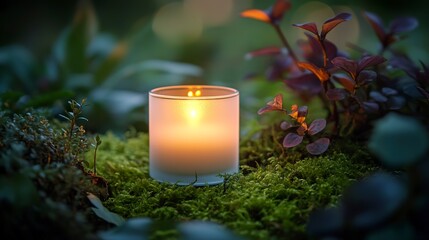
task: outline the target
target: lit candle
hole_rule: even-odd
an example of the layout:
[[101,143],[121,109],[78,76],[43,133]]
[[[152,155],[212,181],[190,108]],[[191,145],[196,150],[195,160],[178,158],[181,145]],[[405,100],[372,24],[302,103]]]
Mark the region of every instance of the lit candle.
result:
[[185,185],[193,184],[197,186],[217,184],[223,182],[223,178],[218,174],[232,174],[238,172],[239,150],[239,94],[237,90],[231,88],[216,86],[206,86],[176,86],[156,88],[149,92],[149,142],[150,176],[158,181],[174,183]]

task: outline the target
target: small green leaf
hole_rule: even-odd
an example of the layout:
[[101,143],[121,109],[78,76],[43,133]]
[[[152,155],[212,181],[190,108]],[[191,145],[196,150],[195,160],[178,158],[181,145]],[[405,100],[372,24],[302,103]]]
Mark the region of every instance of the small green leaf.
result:
[[87,118],[83,117],[80,117],[77,119],[87,121],[88,123],[89,120]]
[[403,167],[414,163],[424,157],[428,150],[429,146],[429,137],[426,128],[419,122],[415,119],[399,115],[394,113],[391,113],[377,122],[369,143],[369,148],[387,165],[393,167]]
[[91,193],[88,193],[87,197],[94,206],[92,209],[97,216],[108,222],[116,225],[117,227],[125,222],[124,218],[117,214],[109,211],[108,209],[104,207],[100,199],[96,196]]

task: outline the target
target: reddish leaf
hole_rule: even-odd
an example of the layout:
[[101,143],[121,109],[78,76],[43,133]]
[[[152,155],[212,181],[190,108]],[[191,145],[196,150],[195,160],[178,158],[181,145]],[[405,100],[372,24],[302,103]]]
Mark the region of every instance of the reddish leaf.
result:
[[351,14],[347,13],[341,13],[337,15],[336,16],[325,21],[322,27],[321,35],[320,36],[321,39],[324,40],[328,32],[329,32],[333,29],[339,24],[343,22],[351,19]]
[[426,98],[429,102],[429,92],[422,88],[417,86],[417,88],[421,94],[425,97],[426,97]]
[[291,3],[287,0],[277,0],[273,7],[270,15],[273,21],[276,22],[277,22],[282,19],[283,16],[286,11],[290,9],[291,5]]
[[413,60],[410,59],[409,56],[402,54],[395,53],[391,59],[389,59],[389,65],[393,66],[392,67],[401,69],[407,73],[411,78],[416,79],[418,74],[420,71],[418,67],[414,64]]
[[369,70],[362,70],[357,77],[357,81],[360,85],[364,85],[369,83],[373,81],[377,78],[377,73],[375,71]]
[[306,123],[304,122],[299,126],[301,127],[298,127],[297,131],[298,135],[303,136],[305,135],[305,133],[308,129],[308,127]]
[[334,88],[336,89],[329,89],[326,93],[326,95],[329,100],[336,101],[342,100],[346,98],[347,97],[347,93],[344,89],[338,88]]
[[410,31],[415,29],[419,25],[418,20],[412,17],[400,17],[402,18],[397,18],[390,23],[389,30],[390,34],[398,34],[404,32]]
[[424,75],[429,78],[429,69],[425,63],[421,61],[420,62],[421,66],[422,64],[423,71],[423,75]]
[[380,64],[386,61],[386,60],[384,57],[380,56],[365,56],[360,60],[358,64],[358,68],[357,72],[359,72],[366,68]]
[[297,122],[302,123],[304,122],[306,117],[308,113],[308,107],[306,106],[302,106],[298,108],[298,106],[296,105],[292,105],[291,108],[291,113],[288,115],[290,116],[297,121]]
[[291,113],[288,115],[290,116],[294,119],[297,119],[298,117],[298,105],[295,104],[291,106]]
[[330,142],[331,141],[327,138],[321,138],[309,144],[306,147],[307,150],[310,154],[315,155],[319,155],[323,153],[328,149]]
[[[323,60],[323,56],[321,44],[320,44],[318,39],[314,35],[307,32],[305,32],[306,37],[307,36],[308,40],[306,41],[302,41],[298,42],[302,52],[303,52],[303,56],[307,61],[312,63],[317,66],[322,67],[324,63]],[[324,44],[328,59],[332,59],[336,57],[338,54],[338,50],[336,46],[331,42],[325,39]],[[328,64],[327,68],[329,68],[331,64],[329,61]]]
[[333,59],[338,56],[339,56],[339,52],[338,49],[335,44],[328,40],[326,40],[325,39],[324,44],[328,58],[329,59]]
[[386,32],[385,32],[383,24],[381,20],[376,14],[369,12],[364,12],[363,14],[364,16],[368,21],[374,30],[381,43],[384,43],[386,38]]
[[354,79],[355,79],[357,74],[358,66],[358,64],[354,61],[351,60],[344,57],[336,57],[331,61],[333,65],[342,69],[348,73],[349,73],[353,80]]
[[312,22],[309,23],[295,24],[292,25],[299,28],[301,28],[310,32],[317,36],[318,36],[318,30],[316,24]]
[[280,127],[282,130],[286,130],[292,127],[293,127],[293,125],[286,121],[283,121],[280,126]]
[[250,9],[252,10],[248,10],[241,12],[240,16],[242,17],[249,18],[257,20],[268,23],[271,23],[271,19],[270,18],[265,11],[264,11],[257,9]]
[[322,84],[321,86],[320,81],[314,74],[308,73],[294,77],[290,77],[284,80],[285,84],[295,91],[299,93],[309,94],[309,95],[313,96],[321,92],[322,90]]
[[342,85],[345,89],[351,93],[354,92],[356,83],[355,82],[354,80],[347,77],[343,77],[337,76],[334,75],[334,79]]
[[301,106],[300,108],[299,106],[298,113],[298,117],[306,117],[308,113],[308,107],[306,106]]
[[277,55],[281,53],[282,53],[282,49],[278,47],[266,47],[268,48],[264,48],[260,49],[247,53],[245,57],[246,59],[250,59],[254,57],[269,55]]
[[388,105],[390,110],[398,110],[402,108],[406,103],[406,101],[404,97],[400,96],[393,96],[388,99]]
[[398,91],[394,89],[386,87],[385,87],[381,89],[382,93],[387,96],[390,96],[398,94]]
[[279,94],[275,96],[273,100],[267,103],[266,106],[258,110],[258,114],[260,115],[266,113],[266,112],[277,111],[284,111],[282,107],[282,105],[283,99],[282,94]]
[[330,76],[330,74],[324,68],[320,68],[311,63],[302,62],[298,62],[297,64],[299,68],[305,69],[310,71],[315,75],[316,75],[318,79],[322,82],[329,80]]
[[308,129],[308,134],[310,135],[314,135],[318,133],[323,130],[326,126],[326,120],[324,119],[316,119],[311,123],[309,128]]
[[299,108],[297,104],[293,104],[291,107],[291,111],[293,112],[297,112]]
[[383,103],[388,101],[387,97],[380,93],[381,92],[375,91],[371,91],[369,95],[371,98],[378,102],[382,102]]
[[374,113],[378,112],[379,108],[379,105],[377,103],[371,102],[367,102],[367,101],[362,103],[363,105],[363,107],[365,111],[370,113]]
[[303,138],[303,136],[301,136],[295,133],[290,133],[288,134],[287,134],[283,141],[283,145],[285,148],[289,148],[294,147],[298,145],[302,142]]

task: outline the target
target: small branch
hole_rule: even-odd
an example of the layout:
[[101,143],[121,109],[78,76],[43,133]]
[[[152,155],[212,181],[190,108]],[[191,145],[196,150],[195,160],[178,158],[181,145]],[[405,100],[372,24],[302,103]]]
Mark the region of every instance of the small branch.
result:
[[[336,137],[337,134],[338,136],[339,126],[339,115],[337,106],[336,101],[332,101],[333,111],[333,115],[332,115],[334,122],[334,127],[333,131]],[[327,85],[329,84],[329,87],[333,88],[331,89],[335,88],[334,84],[330,81],[326,81]],[[327,87],[328,89],[328,86]]]
[[94,174],[95,176],[97,174],[96,163],[96,158],[98,146],[98,144],[96,144],[94,154],[94,161],[93,166],[94,164],[93,168]]
[[324,42],[324,40],[321,40],[320,37],[318,39],[322,49],[323,57],[323,67],[326,68],[327,66],[328,60],[329,60],[327,55],[326,48]]
[[298,65],[299,60],[298,59],[294,52],[290,46],[287,40],[280,27],[276,24],[272,24],[272,25],[275,29],[281,40],[283,44],[287,49],[295,64],[296,65]]

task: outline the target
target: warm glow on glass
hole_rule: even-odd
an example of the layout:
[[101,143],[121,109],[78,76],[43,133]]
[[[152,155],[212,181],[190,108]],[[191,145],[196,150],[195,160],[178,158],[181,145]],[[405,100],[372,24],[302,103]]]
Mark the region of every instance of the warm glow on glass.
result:
[[186,185],[194,182],[197,174],[197,181],[193,185],[217,184],[224,181],[218,174],[238,172],[239,124],[239,96],[237,91],[231,88],[212,86],[171,86],[152,90],[149,95],[150,171],[150,175],[156,180]]

